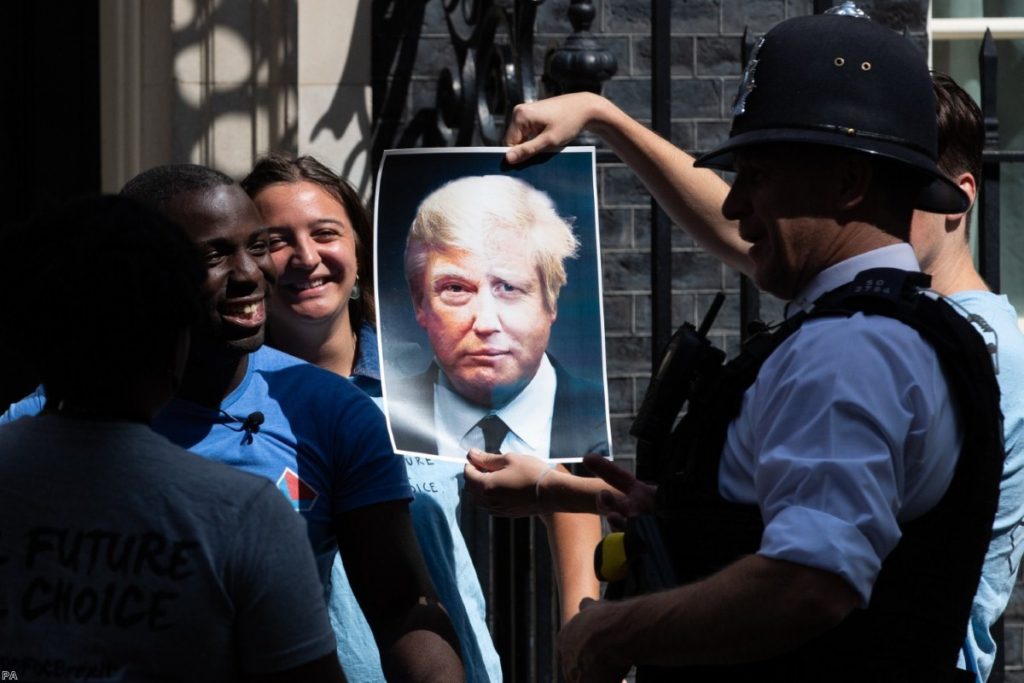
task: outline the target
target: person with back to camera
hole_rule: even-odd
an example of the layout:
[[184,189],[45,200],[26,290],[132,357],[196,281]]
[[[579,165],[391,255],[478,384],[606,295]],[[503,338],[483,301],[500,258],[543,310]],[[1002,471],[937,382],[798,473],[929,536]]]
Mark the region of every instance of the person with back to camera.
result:
[[0,426],[0,667],[11,680],[341,681],[315,563],[301,522],[269,481],[187,453],[150,429],[151,419],[171,397],[181,379],[189,344],[189,327],[201,315],[200,292],[205,272],[196,252],[177,227],[129,199],[109,196],[77,201],[6,234],[5,245],[17,255],[0,274],[5,345],[41,376],[49,400],[43,413]]
[[[464,677],[457,639],[423,562],[409,516],[410,489],[403,461],[391,450],[382,414],[365,394],[333,374],[263,345],[267,301],[276,278],[268,250],[268,233],[252,201],[232,178],[204,166],[178,164],[153,168],[128,181],[121,194],[146,203],[177,224],[200,251],[208,272],[203,288],[204,314],[194,330],[190,354],[177,395],[154,419],[153,429],[194,452],[270,479],[304,519],[324,587],[328,586],[333,558],[340,553],[380,651],[384,671],[394,681],[457,681]],[[2,419],[37,413],[44,398],[40,392],[14,405]]]
[[[947,214],[914,211],[909,239],[923,271],[932,275],[932,288],[950,299],[964,316],[979,316],[994,330],[1004,429],[1005,458],[998,509],[959,665],[975,674],[978,682],[987,680],[995,658],[996,643],[991,630],[1009,601],[1024,549],[1020,534],[1024,532],[1024,403],[1024,338],[1017,325],[1018,315],[1005,296],[992,293],[975,268],[969,244],[970,211]],[[676,222],[685,228],[703,245],[728,264],[750,276],[754,265],[748,254],[750,245],[741,238],[736,222],[725,219],[718,210],[730,188],[714,171],[692,167],[692,157],[624,114],[608,100],[585,92],[519,106],[509,130],[510,158],[521,162],[540,150],[564,145],[585,128],[601,135],[632,168]],[[939,168],[974,200],[981,172],[984,129],[981,111],[971,97],[948,75],[933,73],[937,109]],[[487,464],[495,473],[470,472],[470,488],[486,480],[485,505],[497,511],[510,504],[521,508],[523,498],[535,499],[535,492],[519,485],[536,477],[531,459],[508,455]],[[598,479],[576,478],[555,474],[545,479],[539,508],[591,510],[602,507],[598,497],[603,488],[607,497],[619,489]],[[606,468],[601,461],[592,462],[610,481],[633,496],[632,507],[644,508],[653,498],[652,491],[626,473]]]
[[[374,313],[371,224],[356,191],[315,158],[272,155],[260,159],[241,185],[253,198],[270,230],[270,250],[279,278],[270,310],[270,344],[350,379],[378,402],[382,397]],[[409,477],[417,492],[411,508],[414,526],[432,576],[459,634],[468,680],[501,681],[500,663],[486,626],[484,597],[456,516],[461,488],[462,465],[426,458],[407,458]],[[578,561],[584,548],[588,549],[597,535],[596,523],[576,515],[549,515],[565,620],[575,613],[581,597],[597,595],[596,580],[587,562]],[[339,657],[350,676],[369,681],[382,680],[376,652],[364,629],[339,630]],[[352,601],[342,567],[336,562],[332,577],[335,587],[330,606],[332,619],[351,610]]]
[[[815,355],[798,354],[812,325],[825,333],[827,323],[849,327],[857,316],[839,322],[824,317],[805,324],[770,355],[727,430],[716,479],[727,508],[735,502],[758,502],[765,526],[763,541],[747,540],[748,553],[693,584],[659,596],[663,610],[644,598],[597,608],[563,630],[563,662],[580,661],[579,672],[604,672],[608,681],[628,659],[660,664],[715,664],[700,673],[715,681],[752,675],[835,680],[956,680],[956,651],[961,646],[982,554],[990,534],[1000,438],[993,386],[981,403],[961,398],[958,425],[967,440],[985,437],[989,447],[965,447],[954,478],[942,477],[941,501],[924,513],[913,467],[899,481],[897,509],[876,508],[871,519],[896,521],[894,540],[878,545],[877,526],[867,537],[882,563],[859,579],[842,568],[852,550],[835,547],[849,538],[838,526],[822,536],[802,534],[790,550],[780,552],[783,528],[795,520],[787,492],[785,472],[807,472],[805,481],[813,482],[817,456],[788,471],[783,452],[798,453],[803,434],[812,437],[810,452],[828,452],[813,416],[846,416],[842,452],[853,452],[858,401],[846,401],[846,371],[864,372],[849,360],[884,341],[863,339],[848,328],[826,352],[844,395],[819,402],[801,380]],[[944,215],[951,229],[961,223],[970,201],[948,195],[953,184],[973,195],[974,177],[958,167],[951,182],[928,164],[937,154],[923,103],[934,104],[922,59],[899,36],[862,18],[826,15],[785,21],[767,34],[749,67],[736,106],[731,140],[700,162],[720,168],[732,162],[738,175],[731,191],[711,172],[691,169],[692,159],[595,97],[527,105],[517,112],[509,131],[510,162],[553,144],[577,124],[597,129],[636,171],[673,216],[717,254],[753,274],[760,287],[791,301],[790,314],[809,308],[824,284],[839,284],[881,257],[896,259],[896,245],[873,250],[866,247],[916,237],[929,223],[901,208],[899,193],[910,189],[915,175],[934,179],[914,200],[917,207]],[[592,509],[598,499],[616,511],[646,511],[654,490],[597,461],[593,464],[627,493],[618,499],[583,480],[554,475],[546,480],[545,500],[554,507]],[[773,599],[758,599],[758,618],[748,619],[741,585],[754,586],[748,573],[759,566],[834,584],[822,604],[798,602],[810,595],[808,586],[791,604],[802,608],[801,618]],[[951,256],[963,253],[962,232],[952,241],[932,241],[932,256],[941,251],[943,259],[929,263],[924,245],[916,245],[922,262],[935,269],[937,289],[952,293],[980,282],[952,277]],[[951,390],[989,381],[982,347],[971,353],[953,353],[944,365]],[[921,433],[926,451],[959,442],[935,406],[908,406],[907,416],[932,421]],[[831,148],[865,151],[880,178],[855,193],[856,153],[827,151]],[[767,418],[751,419],[759,410],[779,424],[791,405],[784,396],[801,397],[805,420],[790,430],[771,428]],[[661,527],[672,535],[678,492],[663,479],[657,490],[659,515],[674,519]],[[844,489],[867,502],[880,479],[867,486],[830,488],[812,507],[840,505]],[[708,625],[730,601],[745,626],[716,632]],[[899,361],[869,375],[875,383],[905,362],[918,363],[926,356],[901,346]],[[784,565],[775,564],[816,540],[828,539],[831,547]],[[668,636],[645,633],[643,624],[654,617],[677,625]],[[767,381],[787,365],[795,375],[782,395]],[[919,445],[896,439],[895,462],[904,467]],[[921,574],[913,559],[915,549],[932,564],[942,556],[939,574]],[[958,588],[922,595],[943,571]],[[867,402],[860,419],[879,414],[887,398]],[[756,457],[752,471],[740,457],[753,437]],[[698,607],[689,600],[695,588],[717,596]],[[748,470],[761,479],[755,490],[743,491]],[[484,495],[512,491],[498,482],[488,482]],[[974,362],[977,381],[963,379],[962,367]],[[581,112],[561,127],[566,104]],[[722,643],[708,633],[736,635],[734,644]],[[841,600],[843,584],[856,590],[849,604]],[[740,648],[744,632],[757,641],[757,647]],[[697,465],[713,473],[716,456]],[[754,635],[773,622],[772,638]],[[852,262],[839,259],[860,243]],[[724,220],[713,213],[724,197]],[[963,342],[978,346],[978,335],[966,335]],[[721,667],[744,660],[755,662],[738,668]],[[949,447],[940,457],[950,469]],[[795,99],[788,86],[803,88]],[[838,464],[826,457],[820,466]]]

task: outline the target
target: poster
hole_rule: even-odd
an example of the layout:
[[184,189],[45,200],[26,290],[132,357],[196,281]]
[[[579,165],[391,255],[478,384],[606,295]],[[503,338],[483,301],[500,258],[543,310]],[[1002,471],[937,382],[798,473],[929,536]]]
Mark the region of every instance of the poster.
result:
[[525,453],[555,462],[577,461],[589,451],[611,456],[608,411],[594,151],[589,147],[568,148],[514,167],[505,164],[503,147],[390,150],[385,153],[379,171],[374,213],[377,311],[384,404],[395,452],[462,462],[471,446],[494,452]]

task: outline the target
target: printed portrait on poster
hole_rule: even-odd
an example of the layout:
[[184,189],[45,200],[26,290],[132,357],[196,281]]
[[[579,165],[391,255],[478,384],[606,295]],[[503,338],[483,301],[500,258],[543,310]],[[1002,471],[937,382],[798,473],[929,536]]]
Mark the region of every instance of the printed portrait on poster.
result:
[[593,148],[570,148],[513,168],[504,163],[503,148],[394,149],[385,153],[379,172],[375,205],[375,269],[382,382],[389,429],[396,452],[462,461],[471,447],[495,453],[523,453],[553,461],[577,461],[589,452],[611,456]]

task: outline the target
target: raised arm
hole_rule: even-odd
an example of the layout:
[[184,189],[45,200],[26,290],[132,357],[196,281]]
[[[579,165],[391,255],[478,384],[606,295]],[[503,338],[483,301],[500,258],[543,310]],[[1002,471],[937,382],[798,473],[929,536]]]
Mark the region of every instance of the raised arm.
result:
[[354,593],[371,627],[381,655],[382,668],[388,680],[444,683],[465,680],[458,640],[447,613],[439,602],[415,537],[406,501],[389,501],[365,506],[336,516],[336,524],[339,549]]
[[697,242],[728,265],[748,275],[752,268],[747,253],[750,246],[739,237],[737,225],[721,216],[721,208],[730,187],[712,170],[694,168],[692,157],[630,117],[607,99],[591,93],[573,93],[557,97],[519,105],[515,108],[504,142],[512,148],[505,154],[509,163],[519,163],[542,151],[557,149],[568,144],[584,128],[598,135],[637,175],[675,223],[684,228]]

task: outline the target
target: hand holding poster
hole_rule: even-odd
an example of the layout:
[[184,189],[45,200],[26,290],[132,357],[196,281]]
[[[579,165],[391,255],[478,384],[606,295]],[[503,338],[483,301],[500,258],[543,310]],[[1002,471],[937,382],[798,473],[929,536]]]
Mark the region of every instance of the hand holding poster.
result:
[[463,461],[469,448],[529,454],[550,461],[577,461],[586,453],[610,454],[593,148],[573,148],[539,157],[537,162],[514,168],[504,165],[502,148],[446,148],[386,151],[380,170],[375,208],[376,285],[384,399],[393,444],[397,452]]

